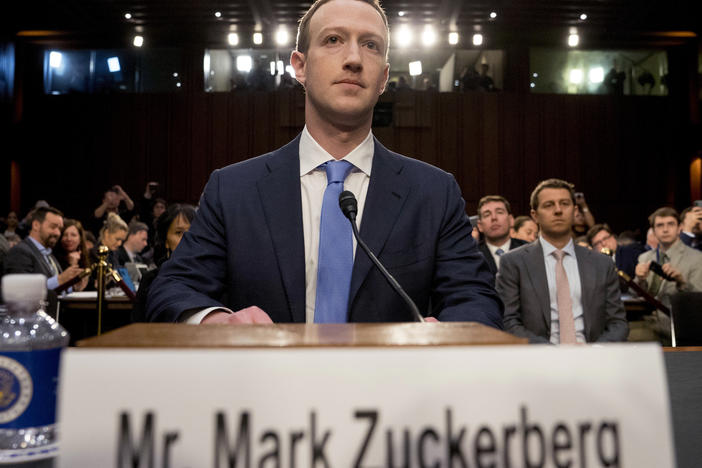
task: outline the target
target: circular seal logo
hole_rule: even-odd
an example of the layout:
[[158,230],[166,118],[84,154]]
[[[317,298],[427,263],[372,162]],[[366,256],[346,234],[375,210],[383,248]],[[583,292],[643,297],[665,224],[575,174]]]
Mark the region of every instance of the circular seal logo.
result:
[[19,362],[9,357],[0,355],[0,425],[17,419],[28,407],[33,395],[33,386],[31,376],[25,367]]

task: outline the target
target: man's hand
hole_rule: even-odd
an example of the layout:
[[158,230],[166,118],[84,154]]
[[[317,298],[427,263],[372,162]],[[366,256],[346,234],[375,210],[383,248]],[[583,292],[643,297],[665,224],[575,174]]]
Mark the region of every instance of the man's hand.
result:
[[650,260],[649,262],[638,263],[635,269],[635,274],[637,278],[641,279],[645,279],[647,276],[649,272],[650,268],[650,262],[651,264]]
[[270,324],[274,323],[271,319],[263,310],[256,306],[251,306],[233,313],[229,313],[224,311],[216,310],[207,315],[201,322],[201,324],[214,324],[218,323],[227,324]]
[[82,268],[76,265],[72,265],[68,267],[68,268],[58,275],[58,284],[61,285],[74,278],[80,274],[83,270]]
[[663,272],[673,278],[678,285],[678,287],[683,287],[686,283],[685,279],[682,273],[671,265],[670,263],[665,263],[662,267]]
[[434,323],[438,323],[440,321],[434,317],[425,317],[424,320],[426,322]]

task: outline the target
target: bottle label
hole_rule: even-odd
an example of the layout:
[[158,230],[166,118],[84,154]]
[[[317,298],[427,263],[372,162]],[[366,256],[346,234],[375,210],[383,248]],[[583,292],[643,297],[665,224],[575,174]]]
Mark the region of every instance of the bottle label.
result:
[[17,429],[50,425],[56,423],[56,409],[59,363],[62,347],[52,349],[14,352],[0,352],[0,429]]

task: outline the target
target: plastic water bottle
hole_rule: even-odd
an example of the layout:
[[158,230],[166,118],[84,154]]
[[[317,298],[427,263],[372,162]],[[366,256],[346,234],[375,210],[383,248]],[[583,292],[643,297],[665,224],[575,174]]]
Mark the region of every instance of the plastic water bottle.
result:
[[0,466],[6,463],[18,463],[55,457],[57,453],[56,409],[59,365],[61,353],[68,343],[69,337],[65,329],[43,311],[43,305],[46,295],[46,276],[30,274],[12,274],[2,277],[2,289],[6,310],[0,317]]

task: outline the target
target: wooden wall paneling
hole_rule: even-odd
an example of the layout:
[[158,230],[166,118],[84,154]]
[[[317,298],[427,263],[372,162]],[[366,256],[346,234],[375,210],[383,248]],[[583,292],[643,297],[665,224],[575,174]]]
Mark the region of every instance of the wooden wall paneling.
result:
[[545,103],[541,96],[530,94],[525,97],[526,105],[520,110],[524,113],[523,122],[523,126],[520,133],[514,137],[523,140],[523,179],[529,195],[525,195],[529,199],[531,193],[536,186],[540,181],[548,176],[546,172],[546,165],[544,153],[543,122],[547,117],[544,115]]
[[483,182],[482,190],[484,195],[504,193],[502,184],[500,183],[502,167],[506,161],[503,154],[500,154],[500,147],[499,142],[502,137],[500,133],[500,122],[503,117],[500,113],[500,95],[496,93],[487,93],[481,96],[482,106],[482,111],[481,133],[480,138],[482,142],[482,174],[481,178]]
[[483,93],[469,92],[460,94],[461,104],[458,130],[461,136],[461,142],[460,153],[456,155],[459,159],[454,163],[448,163],[454,168],[458,180],[461,185],[469,213],[476,213],[478,200],[485,194],[484,183],[485,169],[483,163],[483,146],[482,123],[484,118]]
[[528,203],[523,202],[528,198],[531,188],[527,184],[525,177],[525,141],[523,133],[525,116],[524,111],[525,99],[522,94],[504,93],[500,97],[500,121],[499,156],[501,160],[500,183],[500,190],[510,202],[514,217],[528,213]]
[[[452,173],[454,177],[458,177],[457,170],[460,159],[461,147],[461,139],[459,133],[460,124],[459,120],[460,116],[460,95],[456,93],[442,93],[438,95],[437,120],[435,131],[437,141],[436,152],[433,164],[442,169]],[[466,184],[459,181],[459,185],[463,193]],[[463,195],[465,199],[465,193]]]
[[252,105],[252,138],[253,146],[251,156],[260,155],[269,152],[274,149],[274,141],[272,128],[275,122],[274,117],[275,117],[274,94],[259,92],[253,94]]

